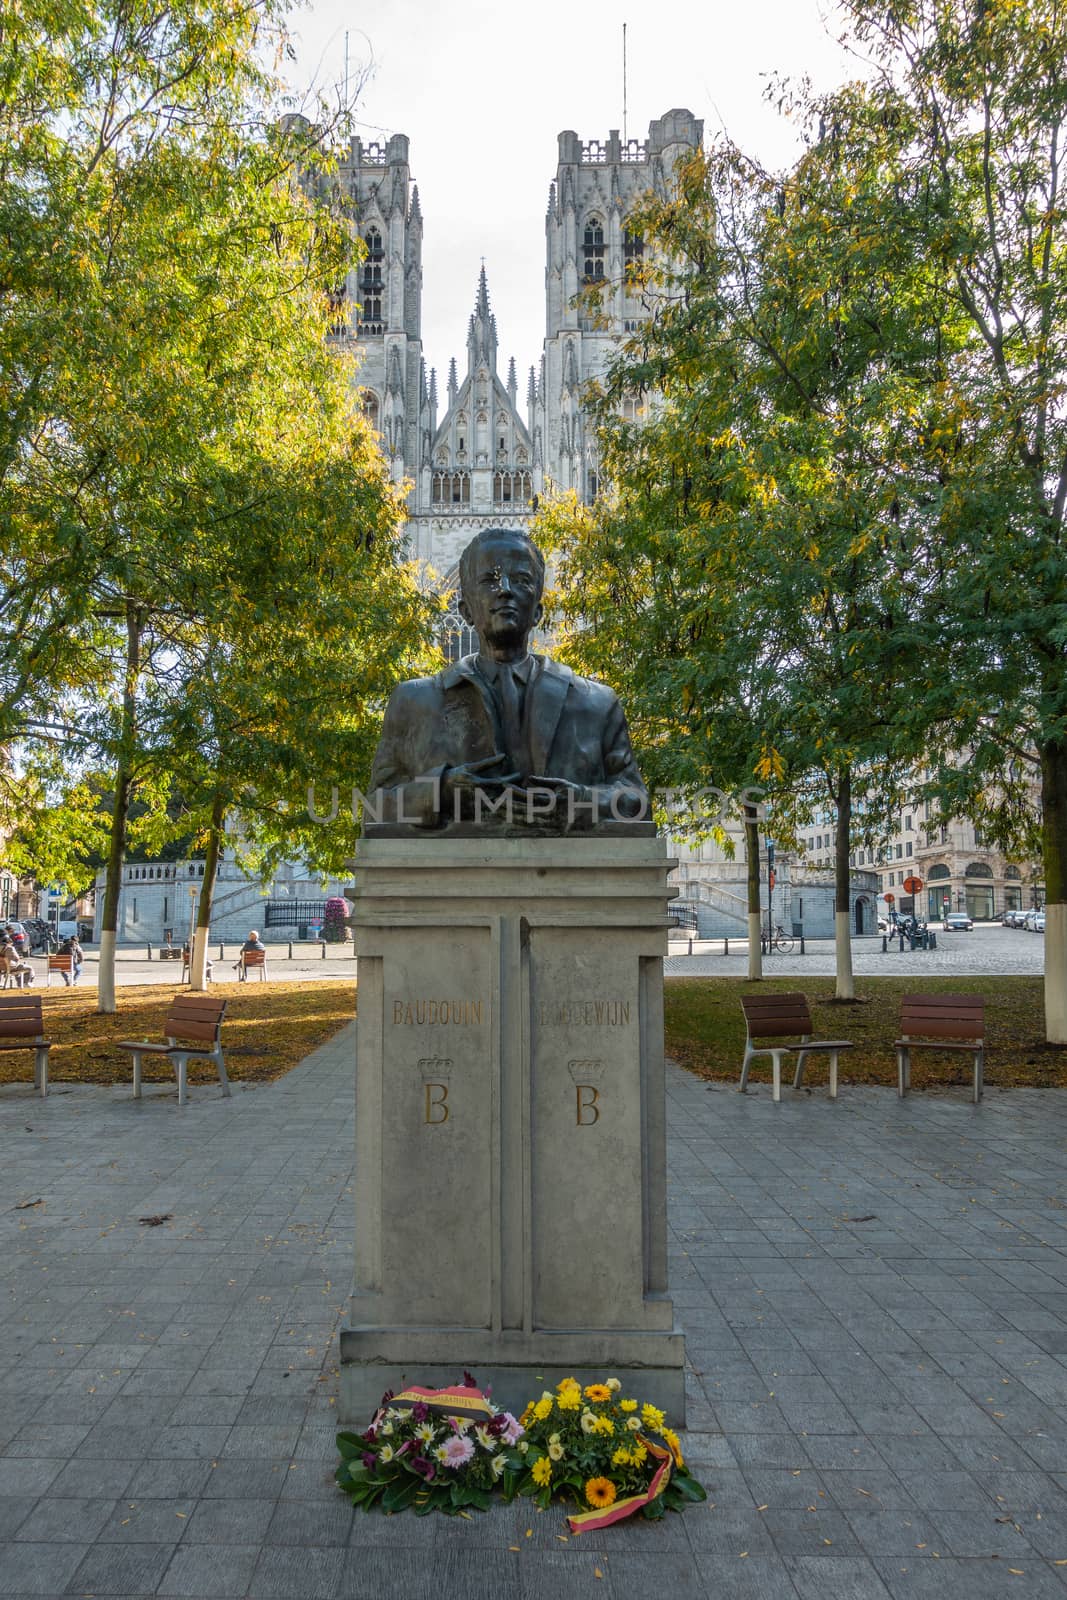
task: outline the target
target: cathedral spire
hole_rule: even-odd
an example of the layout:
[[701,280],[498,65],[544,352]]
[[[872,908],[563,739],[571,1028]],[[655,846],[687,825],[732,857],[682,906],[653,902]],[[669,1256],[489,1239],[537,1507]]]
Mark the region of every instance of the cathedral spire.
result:
[[485,365],[495,376],[497,356],[497,335],[496,322],[490,307],[486,273],[483,261],[479,276],[474,313],[471,317],[468,330],[468,354],[469,370],[473,371],[477,365]]

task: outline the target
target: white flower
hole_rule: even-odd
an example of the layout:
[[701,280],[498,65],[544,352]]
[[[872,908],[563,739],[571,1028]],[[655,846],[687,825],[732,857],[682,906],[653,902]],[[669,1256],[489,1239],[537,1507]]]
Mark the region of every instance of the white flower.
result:
[[377,1431],[379,1435],[386,1437],[391,1436],[394,1431],[392,1423],[388,1421],[384,1421],[379,1427]]
[[416,1427],[414,1436],[427,1445],[432,1442],[436,1435],[436,1430],[433,1424],[427,1422]]
[[491,1462],[491,1466],[494,1480],[499,1479],[506,1467],[507,1463],[507,1459],[505,1455],[501,1453],[494,1457]]
[[640,1418],[636,1415],[629,1415],[626,1420],[626,1427],[633,1432],[638,1432],[642,1425]]
[[581,1415],[581,1426],[584,1433],[588,1435],[595,1431],[596,1423],[596,1418],[594,1414],[587,1410]]
[[610,1378],[606,1380],[606,1387],[613,1393],[618,1393],[621,1389],[621,1382],[616,1378]]
[[434,1459],[443,1464],[447,1463],[448,1459],[448,1453],[443,1445],[438,1447],[432,1452]]
[[411,1409],[396,1409],[390,1413],[395,1419],[402,1422],[407,1420],[411,1417],[412,1413]]
[[483,1449],[491,1453],[497,1448],[497,1441],[489,1433],[484,1425],[480,1425],[475,1428],[476,1439]]
[[518,1441],[518,1445],[517,1447],[520,1453],[524,1455],[527,1453],[529,1446],[529,1441],[523,1438]]
[[395,1452],[391,1446],[387,1445],[382,1447],[378,1454],[378,1461],[384,1464],[388,1464],[394,1458]]

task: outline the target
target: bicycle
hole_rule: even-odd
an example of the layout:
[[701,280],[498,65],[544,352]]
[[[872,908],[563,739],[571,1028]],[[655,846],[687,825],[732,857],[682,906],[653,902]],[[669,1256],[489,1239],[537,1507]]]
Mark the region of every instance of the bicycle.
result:
[[793,951],[795,942],[793,938],[787,935],[781,925],[776,925],[773,935],[768,942],[768,952],[779,952],[787,955]]

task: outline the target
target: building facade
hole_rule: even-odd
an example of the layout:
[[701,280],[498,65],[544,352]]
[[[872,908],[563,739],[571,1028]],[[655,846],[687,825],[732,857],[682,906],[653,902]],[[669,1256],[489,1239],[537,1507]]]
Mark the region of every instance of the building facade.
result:
[[[354,139],[338,178],[352,202],[368,254],[340,293],[334,340],[359,356],[358,382],[395,482],[410,481],[408,534],[411,550],[449,593],[454,589],[459,552],[482,527],[502,522],[518,527],[532,519],[538,498],[550,486],[594,499],[600,482],[596,443],[583,401],[584,386],[602,374],[621,337],[634,330],[648,311],[633,289],[633,270],[643,259],[644,243],[628,226],[628,214],[645,191],[669,192],[679,158],[701,146],[704,125],[687,110],[676,108],[650,124],[647,139],[622,141],[615,130],[604,141],[582,141],[574,131],[561,132],[546,216],[546,332],[539,363],[527,369],[522,402],[515,360],[502,369],[497,330],[484,266],[477,277],[463,368],[453,358],[443,384],[425,362],[421,333],[423,223],[417,186],[412,181],[407,136],[396,134],[383,145]],[[587,286],[599,290],[601,303],[596,316],[575,304],[577,295]],[[461,620],[451,618],[457,654],[469,645]]]

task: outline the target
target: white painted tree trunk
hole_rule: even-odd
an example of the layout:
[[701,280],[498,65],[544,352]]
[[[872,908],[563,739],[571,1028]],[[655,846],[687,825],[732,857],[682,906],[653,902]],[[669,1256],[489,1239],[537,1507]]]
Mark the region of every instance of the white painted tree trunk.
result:
[[100,940],[98,978],[98,1000],[97,1009],[99,1013],[114,1014],[116,1010],[115,962],[116,958],[116,932],[109,930],[102,930]]
[[836,977],[835,998],[843,1000],[849,1000],[855,997],[851,942],[851,917],[848,911],[835,911],[835,937]]
[[1044,989],[1046,1036],[1049,1043],[1067,1044],[1067,903],[1062,903],[1046,904],[1045,911],[1046,921],[1044,939]]
[[208,986],[206,972],[210,929],[206,926],[196,926],[191,951],[190,978],[189,988],[194,991],[205,991]]
[[762,969],[761,926],[762,919],[761,912],[748,912],[748,980],[753,981],[761,980],[763,975]]

